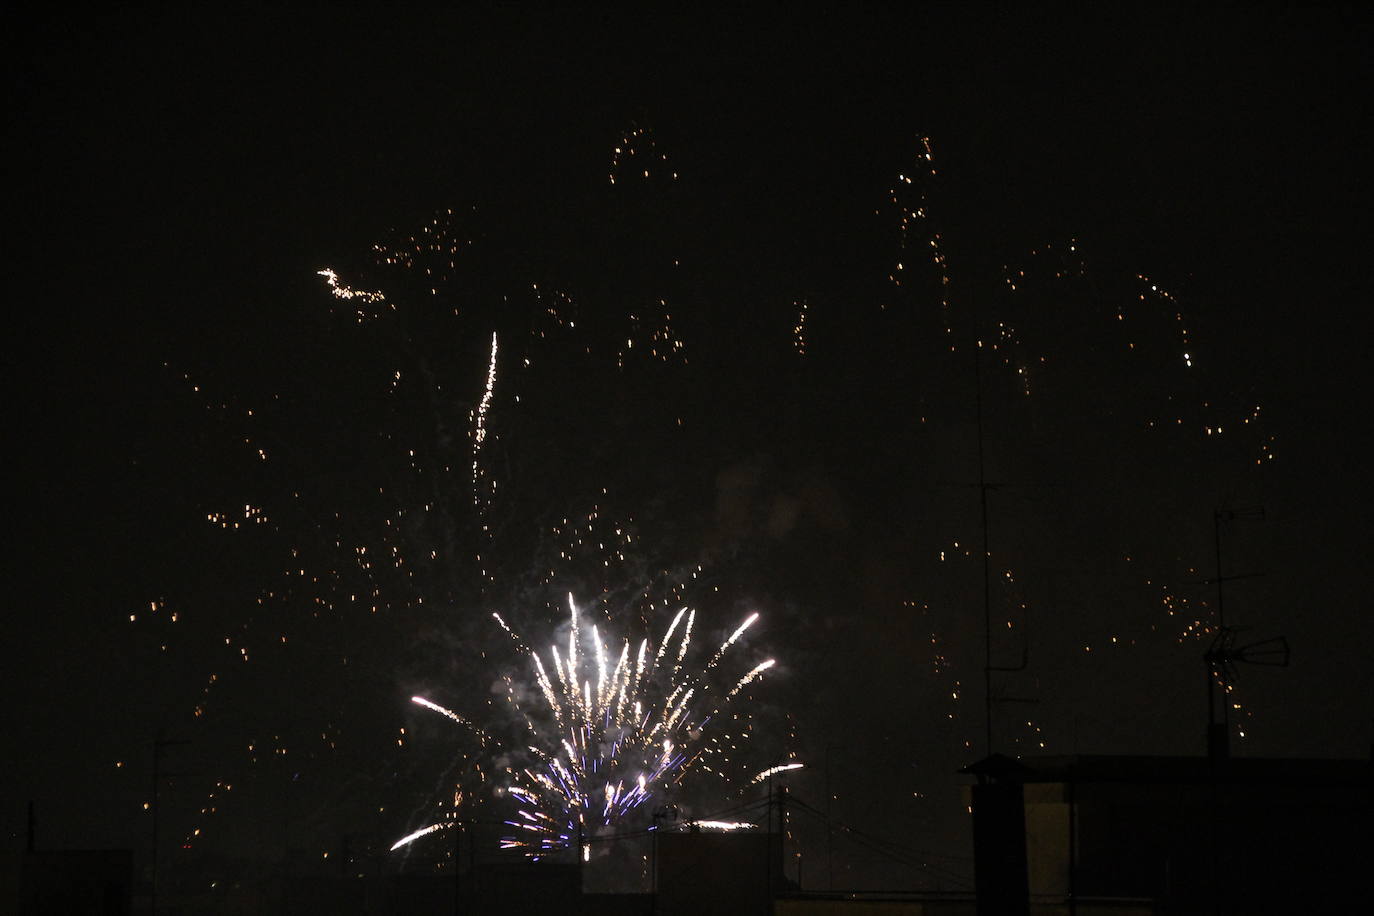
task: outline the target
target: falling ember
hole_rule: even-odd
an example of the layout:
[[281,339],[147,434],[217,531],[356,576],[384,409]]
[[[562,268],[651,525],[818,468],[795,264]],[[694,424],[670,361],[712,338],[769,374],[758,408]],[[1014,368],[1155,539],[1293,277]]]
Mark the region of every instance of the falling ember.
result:
[[[376,305],[384,305],[394,310],[394,305],[386,302],[386,294],[379,290],[374,291],[356,290],[340,282],[337,273],[328,267],[315,272],[324,278],[333,296],[338,299]],[[369,319],[379,317],[376,313],[364,309],[361,304],[354,304],[354,318],[360,324]]]
[[412,702],[434,711],[471,730],[480,737],[486,738],[482,731],[466,719],[449,709],[434,703],[423,697],[413,696]]
[[478,406],[474,412],[472,479],[474,505],[481,508],[483,503],[480,494],[480,480],[483,475],[480,466],[481,451],[487,437],[486,419],[489,406],[493,396],[497,373],[498,339],[494,331],[491,340],[489,363],[484,392]]
[[727,695],[727,697],[733,697],[741,689],[759,677],[765,671],[777,664],[775,659],[768,659],[749,671],[745,676],[740,679]]
[[726,650],[742,635],[745,630],[758,620],[759,616],[758,613],[754,613],[748,618],[731,634],[712,658],[707,667],[709,669],[715,666]]
[[339,282],[338,275],[332,269],[326,268],[318,271],[317,275],[324,277],[332,293],[336,298],[345,299],[357,298],[367,302],[378,302],[385,300],[385,294],[380,291],[369,291],[355,290]]
[[[713,739],[710,725],[738,690],[776,664],[772,658],[750,669],[726,694],[706,676],[759,615],[753,613],[713,652],[707,665],[698,669],[683,665],[690,648],[695,611],[684,608],[676,613],[646,668],[649,640],[642,641],[631,664],[631,640],[613,638],[601,624],[590,627],[592,645],[583,647],[578,608],[569,594],[569,635],[564,656],[556,643],[547,652],[558,679],[549,678],[545,659],[497,618],[529,661],[529,671],[540,689],[524,699],[515,691],[509,697],[527,728],[524,742],[536,760],[524,768],[511,768],[507,794],[521,803],[516,818],[505,822],[513,830],[500,845],[536,857],[572,847],[589,832],[618,823],[681,779],[701,757],[725,753]],[[412,700],[486,737],[462,716],[419,696]],[[393,849],[450,824],[444,820],[406,836]],[[731,830],[754,826],[741,823],[701,822],[712,829]],[[765,771],[765,775],[802,766],[793,764]],[[659,664],[671,650],[674,664]],[[687,624],[678,629],[685,612]]]
[[409,844],[415,840],[427,835],[451,826],[453,822],[441,822],[433,824],[415,831],[400,839],[390,847],[390,851],[393,851]]
[[801,763],[792,763],[771,767],[759,773],[752,778],[749,783],[751,785],[759,783],[770,777],[779,773],[799,769],[805,765]]

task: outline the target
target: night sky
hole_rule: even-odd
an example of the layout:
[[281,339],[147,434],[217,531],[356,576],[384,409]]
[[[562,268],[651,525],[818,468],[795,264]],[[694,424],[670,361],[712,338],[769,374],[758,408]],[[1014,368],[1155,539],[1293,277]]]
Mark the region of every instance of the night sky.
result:
[[[977,402],[981,386],[995,666],[1028,665],[995,680],[994,749],[1006,753],[1195,754],[1204,751],[1204,652],[1216,628],[1213,511],[1223,508],[1224,575],[1226,619],[1247,640],[1285,635],[1293,650],[1288,670],[1244,668],[1234,688],[1233,751],[1246,756],[1365,757],[1374,739],[1374,628],[1368,612],[1368,261],[1369,21],[1352,8],[1129,14],[948,8],[801,20],[790,14],[572,14],[529,6],[489,13],[56,16],[20,24],[9,37],[6,270],[12,515],[6,629],[3,835],[21,848],[27,800],[36,803],[41,846],[149,848],[152,741],[167,737],[163,838],[187,857],[317,857],[341,842],[372,853],[435,816],[462,735],[408,701],[417,692],[498,728],[501,674],[526,672],[490,611],[543,647],[568,590],[619,622],[661,631],[682,598],[714,639],[757,610],[739,662],[779,659],[748,699],[758,722],[742,770],[797,759],[792,791],[822,808],[829,776],[835,820],[899,843],[899,856],[837,848],[838,884],[957,888],[971,848],[955,770],[984,755],[982,578]],[[474,494],[472,439],[494,332],[501,344]],[[679,800],[702,816],[757,796],[705,781]],[[385,290],[387,307],[331,296],[323,267],[357,290]],[[403,267],[379,262],[442,235],[446,253]]]

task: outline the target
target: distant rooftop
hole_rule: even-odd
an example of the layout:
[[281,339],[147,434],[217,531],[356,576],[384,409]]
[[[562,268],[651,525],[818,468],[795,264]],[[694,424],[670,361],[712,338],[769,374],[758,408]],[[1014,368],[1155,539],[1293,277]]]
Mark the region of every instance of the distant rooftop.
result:
[[1207,757],[1081,755],[1035,756],[1018,759],[995,753],[962,769],[959,773],[1000,781],[1023,783],[1094,783],[1189,784],[1207,783],[1217,778],[1229,783],[1284,784],[1369,785],[1374,778],[1374,762],[1367,760],[1335,759],[1227,757],[1214,761]]

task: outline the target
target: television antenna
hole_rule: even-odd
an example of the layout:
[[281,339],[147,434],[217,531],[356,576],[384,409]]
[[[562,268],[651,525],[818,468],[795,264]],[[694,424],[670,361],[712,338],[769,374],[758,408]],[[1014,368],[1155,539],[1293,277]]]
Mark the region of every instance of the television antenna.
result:
[[[1207,699],[1208,709],[1207,748],[1209,758],[1215,760],[1229,757],[1230,709],[1229,694],[1238,675],[1237,664],[1250,664],[1269,667],[1288,667],[1290,651],[1286,637],[1279,636],[1243,644],[1239,643],[1238,636],[1245,628],[1227,626],[1225,621],[1224,582],[1257,577],[1263,573],[1223,574],[1222,553],[1222,523],[1242,519],[1264,519],[1264,507],[1258,507],[1222,508],[1214,510],[1214,540],[1216,571],[1212,579],[1204,580],[1205,584],[1215,584],[1217,589],[1217,633],[1204,655],[1207,675]],[[1217,711],[1217,687],[1220,687],[1220,716]]]

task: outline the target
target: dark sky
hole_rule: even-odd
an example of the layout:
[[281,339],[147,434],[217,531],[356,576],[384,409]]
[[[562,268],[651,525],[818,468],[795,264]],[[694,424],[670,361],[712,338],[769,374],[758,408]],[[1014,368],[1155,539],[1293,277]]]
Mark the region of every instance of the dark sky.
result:
[[[444,690],[441,673],[484,650],[473,609],[529,596],[549,522],[601,507],[644,537],[624,572],[696,569],[727,594],[715,611],[760,606],[774,623],[751,637],[786,668],[765,697],[772,747],[791,747],[817,772],[829,746],[847,820],[875,830],[893,803],[910,847],[965,854],[954,769],[981,754],[982,568],[959,554],[979,537],[971,339],[1012,331],[983,369],[996,619],[1014,623],[1001,664],[1028,645],[1030,666],[1001,687],[1036,704],[998,707],[1002,750],[1066,753],[1192,753],[1201,750],[1204,646],[1164,604],[1169,594],[1212,619],[1212,510],[1263,505],[1266,518],[1227,527],[1228,573],[1263,572],[1227,593],[1227,620],[1292,642],[1290,670],[1242,672],[1244,754],[1351,757],[1370,752],[1374,637],[1367,612],[1368,235],[1369,21],[1352,7],[1117,14],[937,7],[898,14],[572,14],[539,7],[478,13],[50,16],[12,29],[7,57],[10,456],[17,457],[4,733],[14,738],[2,828],[18,847],[26,799],[37,801],[46,844],[144,847],[152,738],[185,738],[172,832],[187,829],[215,780],[246,780],[248,800],[227,807],[206,843],[251,844],[293,783],[312,784],[296,847],[351,831],[371,847],[402,833],[436,778],[445,734],[421,731],[420,759],[367,770],[356,759],[415,721],[404,690]],[[508,476],[494,561],[508,590],[481,592],[464,564],[426,566],[431,617],[398,595],[389,616],[308,624],[301,589],[269,620],[254,598],[278,586],[290,548],[326,540],[336,511],[366,540],[387,511],[361,493],[396,478],[398,446],[457,416],[460,457],[492,330],[536,364],[498,384],[492,473]],[[447,207],[473,246],[448,295],[464,314],[449,324],[418,309],[404,330],[354,328],[314,274],[328,264],[360,288],[423,290],[372,265],[372,244],[405,236]],[[614,367],[627,316],[662,297],[672,303],[690,366]],[[353,742],[348,765],[311,751],[306,764],[252,776],[241,747],[268,734],[313,735],[317,727]],[[612,150],[633,127],[647,128],[679,179],[608,183]],[[302,648],[247,667],[192,716],[229,633],[259,653],[280,623]],[[533,282],[574,297],[586,339],[532,343]],[[266,505],[273,533],[225,541],[204,517],[250,500]],[[449,386],[440,412],[420,386],[386,394],[386,374],[400,365]],[[175,638],[128,621],[157,599],[186,615]],[[891,188],[928,209],[900,252]],[[411,807],[349,826],[338,797]],[[245,408],[274,458],[261,468],[244,457]],[[798,299],[808,301],[808,354],[797,355],[791,332]],[[367,663],[341,681],[330,660],[357,647]],[[928,254],[930,232],[939,232],[949,286]],[[933,178],[916,164],[924,136],[935,151]],[[900,291],[884,279],[898,260],[913,277]],[[506,609],[534,629],[553,619]],[[471,547],[470,519],[449,543]],[[797,793],[823,798],[819,774]]]

